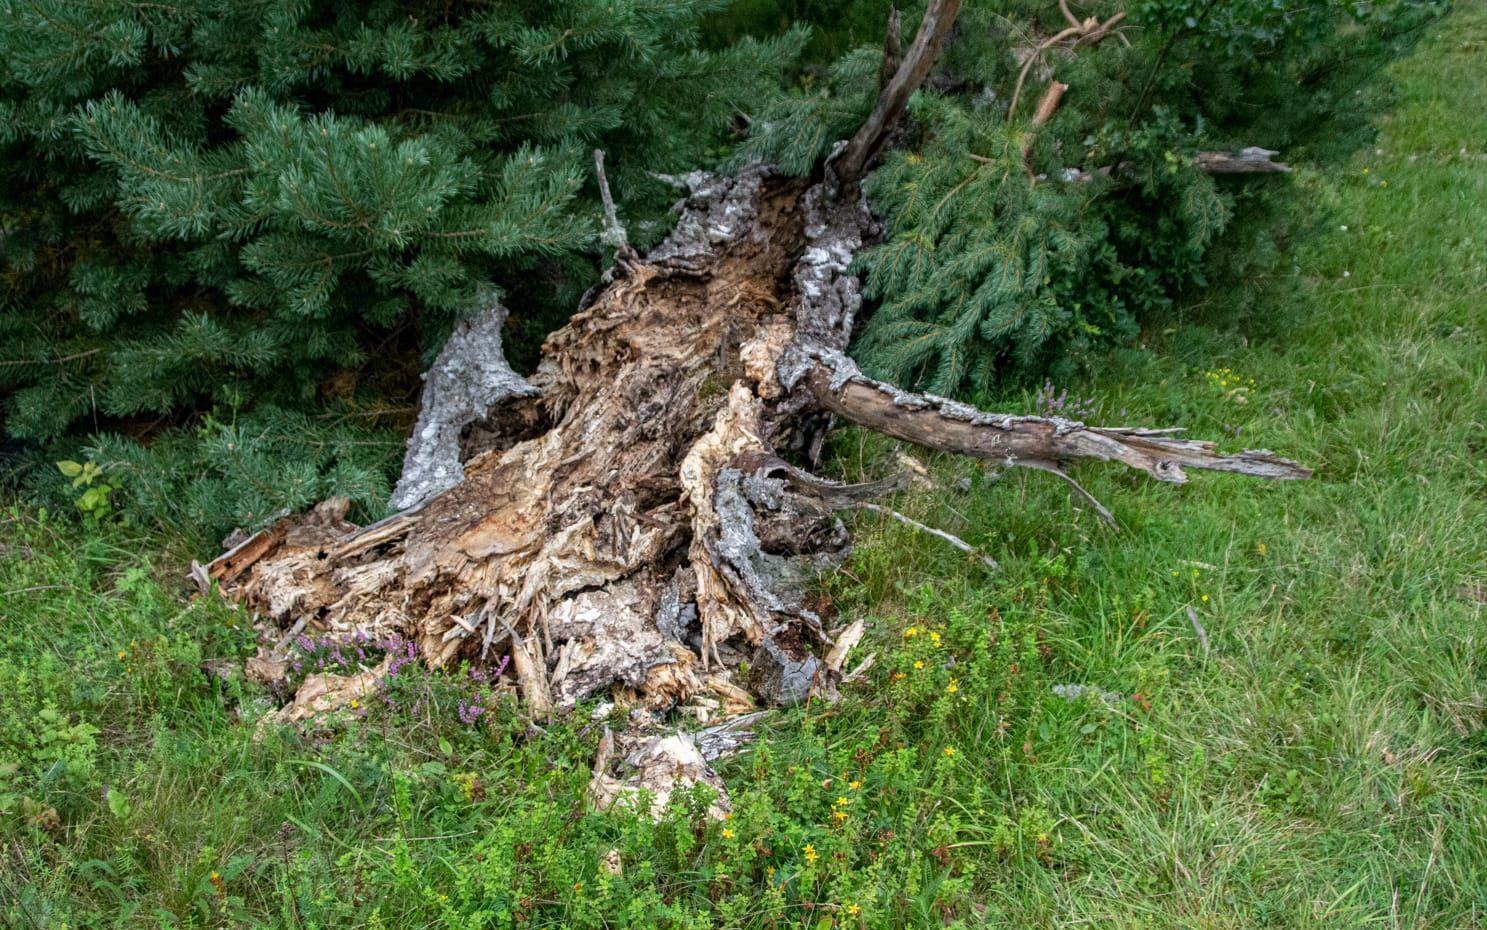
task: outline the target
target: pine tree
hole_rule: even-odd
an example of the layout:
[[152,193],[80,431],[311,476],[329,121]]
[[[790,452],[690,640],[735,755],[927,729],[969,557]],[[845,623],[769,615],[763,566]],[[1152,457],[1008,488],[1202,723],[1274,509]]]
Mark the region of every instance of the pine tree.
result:
[[[610,179],[639,245],[664,233],[662,208],[675,197],[652,173],[688,171],[717,155],[736,123],[769,100],[806,39],[802,31],[703,51],[699,28],[727,0],[567,0],[454,4],[438,0],[181,0],[159,4],[8,0],[0,6],[0,143],[7,168],[0,189],[4,266],[0,279],[0,414],[5,434],[37,444],[92,431],[156,436],[162,426],[257,423],[270,434],[294,434],[341,410],[407,406],[423,364],[485,285],[504,290],[528,352],[593,279],[598,254],[590,150],[607,150]],[[315,455],[288,455],[300,467]]]

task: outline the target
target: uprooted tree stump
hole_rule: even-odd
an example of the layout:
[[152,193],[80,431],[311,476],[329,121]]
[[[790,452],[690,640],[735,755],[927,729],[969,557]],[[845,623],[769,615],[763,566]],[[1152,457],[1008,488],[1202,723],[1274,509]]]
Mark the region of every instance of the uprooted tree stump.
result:
[[[845,557],[850,538],[836,514],[903,486],[899,480],[848,486],[816,477],[799,465],[833,417],[924,446],[1056,473],[1109,517],[1063,470],[1079,459],[1114,461],[1161,481],[1181,483],[1193,467],[1270,478],[1304,478],[1306,469],[1263,450],[1220,455],[1212,444],[1175,437],[1174,430],[1094,427],[1055,418],[990,413],[868,379],[844,354],[861,300],[849,264],[874,227],[854,180],[829,164],[814,184],[755,167],[730,178],[694,173],[676,231],[643,260],[623,250],[615,275],[544,343],[537,373],[523,380],[507,366],[500,346],[504,311],[494,299],[453,335],[427,377],[424,401],[395,500],[401,512],[372,526],[354,527],[333,502],[253,536],[207,566],[207,574],[267,624],[256,673],[271,678],[282,666],[282,646],[292,634],[404,638],[430,666],[509,659],[508,674],[533,715],[562,712],[601,692],[657,715],[703,700],[722,718],[835,691],[860,623],[834,639],[805,596],[813,579]],[[622,746],[646,788],[665,770],[688,782],[713,780],[705,760],[735,742],[729,730],[702,742],[621,733]],[[955,14],[953,1],[931,16],[884,92],[873,133],[892,125]],[[346,704],[375,686],[375,669],[353,676],[313,676],[276,719],[293,721]],[[594,779],[596,800],[606,803],[626,794],[607,766],[614,744],[607,739]],[[861,168],[875,140],[845,146]]]

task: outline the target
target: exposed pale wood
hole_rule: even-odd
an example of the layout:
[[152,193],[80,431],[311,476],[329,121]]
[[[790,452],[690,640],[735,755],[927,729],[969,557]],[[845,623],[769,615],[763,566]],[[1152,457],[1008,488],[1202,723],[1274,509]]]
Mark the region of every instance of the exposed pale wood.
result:
[[1038,101],[1032,121],[1033,126],[1041,126],[1047,123],[1058,109],[1064,93],[1068,90],[1069,85],[1056,80],[1050,82],[1044,93]]

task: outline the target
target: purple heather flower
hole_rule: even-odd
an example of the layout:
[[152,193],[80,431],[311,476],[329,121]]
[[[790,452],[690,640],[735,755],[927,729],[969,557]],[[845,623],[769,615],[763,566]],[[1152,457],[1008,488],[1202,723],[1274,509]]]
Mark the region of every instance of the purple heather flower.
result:
[[474,724],[486,710],[474,701],[468,702],[461,700],[458,705],[458,716],[461,722],[467,725]]

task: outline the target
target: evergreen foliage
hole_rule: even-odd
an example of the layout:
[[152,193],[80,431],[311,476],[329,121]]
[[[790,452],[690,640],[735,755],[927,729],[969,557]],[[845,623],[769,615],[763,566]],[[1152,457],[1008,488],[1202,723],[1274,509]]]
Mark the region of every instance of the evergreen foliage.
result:
[[[0,142],[7,167],[0,191],[4,265],[0,280],[0,411],[5,435],[37,445],[80,431],[154,437],[172,423],[202,429],[219,445],[218,422],[254,422],[270,435],[303,435],[335,407],[354,409],[394,398],[403,410],[385,426],[401,428],[422,366],[483,284],[506,289],[528,353],[593,279],[597,255],[590,149],[607,149],[612,183],[640,245],[660,235],[662,210],[675,196],[648,173],[689,170],[719,153],[735,121],[768,100],[806,39],[799,30],[702,51],[699,26],[727,0],[570,0],[452,4],[422,0],[182,0],[160,4],[9,0],[0,5]],[[262,476],[284,502],[298,501],[310,469],[325,480],[345,466],[306,447],[278,450],[280,476]],[[162,457],[165,469],[188,464]]]
[[[1015,1],[966,6],[942,67],[912,106],[916,138],[887,156],[866,187],[875,211],[885,219],[885,240],[860,258],[867,294],[878,302],[855,351],[870,370],[891,380],[944,393],[987,388],[998,375],[1040,376],[1079,365],[1101,348],[1132,341],[1144,323],[1169,324],[1174,304],[1218,279],[1236,283],[1268,273],[1282,257],[1275,214],[1285,211],[1290,183],[1284,178],[1223,179],[1207,176],[1194,161],[1197,151],[1259,144],[1304,158],[1309,140],[1337,132],[1351,111],[1339,98],[1361,65],[1370,71],[1403,47],[1400,37],[1435,11],[1435,4],[1400,0],[1371,4],[1339,0],[1294,6],[1262,0],[1108,0],[1074,5],[1078,18],[1128,13],[1122,41],[1043,53],[1048,75],[1033,68],[1015,114],[1007,115],[1023,54],[1068,25],[1055,3]],[[843,56],[822,81],[805,81],[798,93],[765,109],[741,152],[774,160],[786,170],[805,171],[867,114],[877,87],[877,47],[864,46]],[[1051,77],[1071,87],[1048,125],[1032,125],[1033,102]],[[1212,253],[1237,214],[1245,228],[1242,248]],[[1343,134],[1357,142],[1358,126]]]

